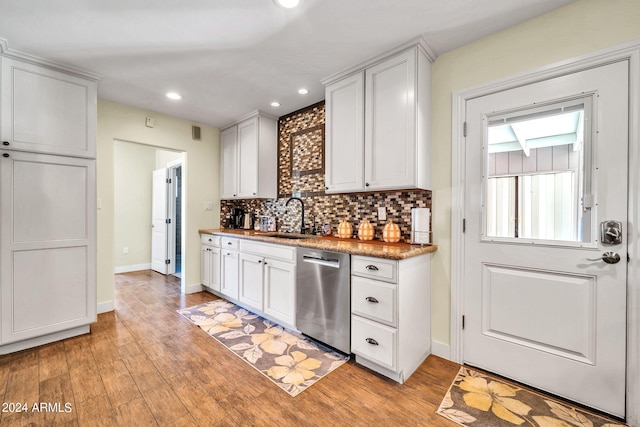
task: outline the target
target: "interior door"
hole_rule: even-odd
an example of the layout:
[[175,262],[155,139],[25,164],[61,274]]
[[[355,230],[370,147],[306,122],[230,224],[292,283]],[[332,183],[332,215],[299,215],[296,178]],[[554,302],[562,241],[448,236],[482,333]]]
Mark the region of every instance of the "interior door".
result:
[[466,141],[463,357],[464,363],[491,371],[620,417],[625,415],[627,223],[628,63],[623,61],[469,100],[466,105],[467,136]]
[[151,269],[162,274],[168,274],[168,249],[167,238],[169,230],[169,225],[167,222],[169,215],[167,202],[169,189],[168,178],[169,178],[168,169],[162,168],[163,169],[154,170],[153,174],[152,185],[153,190],[152,197],[152,256]]

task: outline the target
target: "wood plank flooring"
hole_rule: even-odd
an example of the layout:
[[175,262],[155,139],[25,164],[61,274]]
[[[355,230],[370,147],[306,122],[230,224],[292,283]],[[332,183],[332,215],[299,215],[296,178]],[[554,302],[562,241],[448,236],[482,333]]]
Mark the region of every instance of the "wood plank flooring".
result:
[[[400,385],[352,362],[347,363],[293,399],[201,330],[177,314],[176,310],[212,300],[216,297],[205,292],[181,296],[178,279],[149,271],[115,275],[115,311],[99,315],[89,334],[0,357],[0,391],[4,405],[28,403],[27,412],[0,412],[0,426],[11,426],[246,426],[456,426],[434,413],[460,366],[431,355],[404,385]],[[31,410],[37,402],[56,404],[40,412]]]

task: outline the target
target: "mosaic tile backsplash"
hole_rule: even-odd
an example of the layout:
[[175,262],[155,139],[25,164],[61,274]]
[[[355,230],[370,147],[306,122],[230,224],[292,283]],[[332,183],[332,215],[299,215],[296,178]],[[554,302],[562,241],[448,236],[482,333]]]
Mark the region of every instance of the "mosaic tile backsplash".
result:
[[[299,194],[305,205],[305,228],[308,232],[322,229],[323,224],[329,224],[334,235],[338,225],[345,218],[353,225],[354,237],[357,236],[357,225],[366,218],[374,226],[376,239],[381,239],[383,226],[392,219],[400,228],[403,241],[410,241],[411,221],[411,209],[419,207],[431,208],[431,192],[423,190],[337,194],[324,195],[324,103],[320,103],[279,119],[278,199],[221,200],[220,224],[226,224],[226,220],[230,217],[231,208],[242,208],[245,212],[260,216],[275,216],[278,231],[289,232],[299,232],[301,225],[301,207],[299,202],[293,201],[287,206],[284,206],[291,196]],[[377,221],[377,207],[386,207],[387,221]]]

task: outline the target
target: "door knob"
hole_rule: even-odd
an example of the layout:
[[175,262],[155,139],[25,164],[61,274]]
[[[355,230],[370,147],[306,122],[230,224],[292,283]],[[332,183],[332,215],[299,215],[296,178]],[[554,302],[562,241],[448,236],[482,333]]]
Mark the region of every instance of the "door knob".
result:
[[615,264],[619,262],[621,258],[620,255],[615,252],[611,251],[608,251],[603,253],[603,254],[600,258],[588,259],[586,260],[591,261],[599,261],[601,260],[609,264]]

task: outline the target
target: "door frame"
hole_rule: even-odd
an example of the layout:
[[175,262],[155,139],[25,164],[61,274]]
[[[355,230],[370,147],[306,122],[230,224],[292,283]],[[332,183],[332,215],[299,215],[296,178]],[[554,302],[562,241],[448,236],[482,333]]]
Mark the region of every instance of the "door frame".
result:
[[[168,215],[171,221],[171,226],[168,231],[167,235],[168,253],[168,257],[171,261],[168,274],[175,274],[176,270],[176,266],[175,262],[176,256],[176,218],[178,214],[175,204],[176,194],[175,186],[171,185],[169,188],[167,201]],[[178,167],[182,167],[182,159],[178,159],[167,164],[168,174],[170,180],[173,184],[176,179],[176,170]],[[180,214],[183,218],[183,203],[181,203],[181,210]],[[182,249],[184,247],[182,238],[180,244]],[[181,265],[181,274],[183,270]],[[182,232],[180,235],[185,236]]]
[[[640,221],[640,157],[640,40],[608,48],[575,58],[556,63],[452,93],[452,122],[451,247],[451,302],[450,335],[450,359],[458,363],[463,361],[462,322],[464,295],[464,236],[462,231],[465,205],[465,137],[463,131],[466,114],[466,102],[471,99],[580,71],[620,60],[628,60],[630,65],[629,118],[629,128],[628,219],[629,227],[639,228]],[[640,399],[640,286],[636,285],[640,282],[640,237],[636,230],[627,230],[629,262],[627,266],[627,312],[626,421],[631,425],[640,425],[640,408],[635,406]]]

